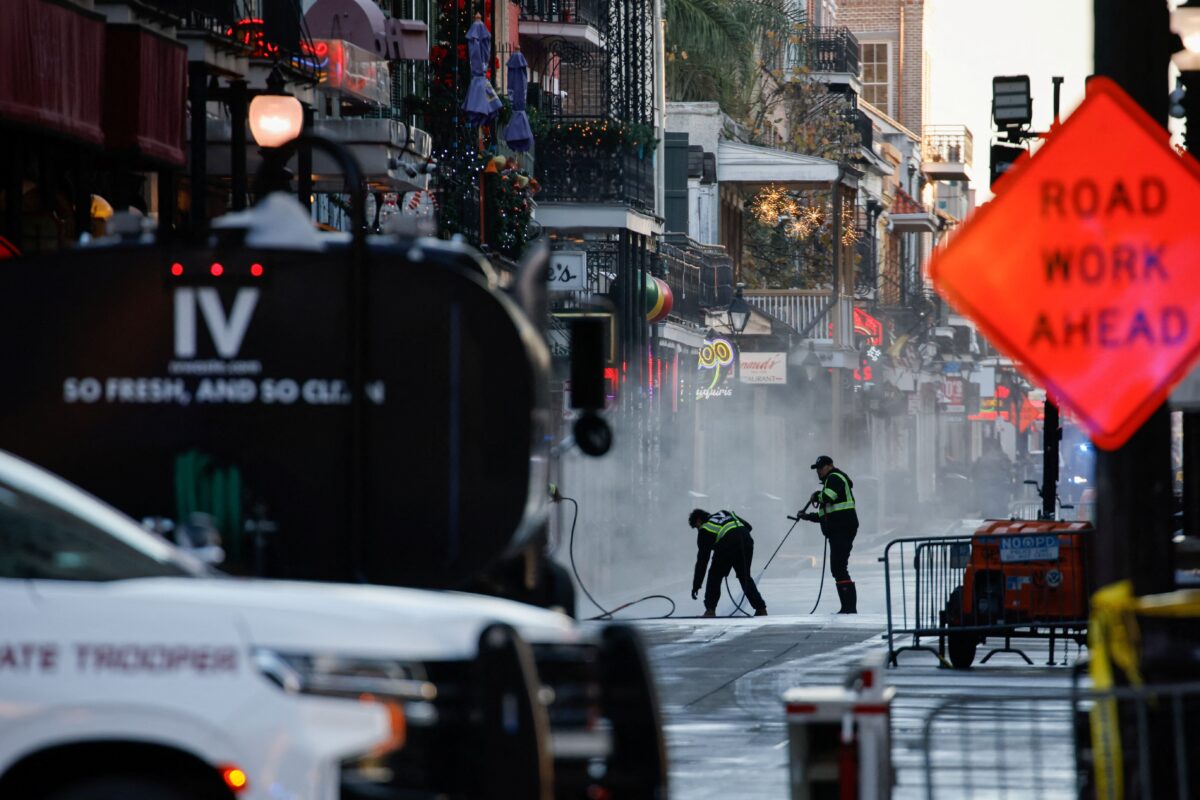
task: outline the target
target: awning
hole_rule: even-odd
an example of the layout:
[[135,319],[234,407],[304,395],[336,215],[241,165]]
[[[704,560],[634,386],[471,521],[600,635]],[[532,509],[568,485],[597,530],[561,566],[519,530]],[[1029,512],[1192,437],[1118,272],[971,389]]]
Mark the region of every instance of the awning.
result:
[[112,149],[131,150],[153,161],[178,166],[185,162],[184,138],[187,53],[186,47],[151,31],[135,26],[109,25],[107,31],[105,79],[104,126],[107,146]]
[[0,28],[0,118],[50,129],[93,144],[101,144],[105,138],[102,128],[102,100],[105,48],[104,17],[71,5],[35,0],[3,0]]
[[839,180],[839,164],[827,159],[726,140],[718,142],[717,165],[717,179],[720,184],[733,183],[755,185],[778,184],[797,189],[814,189],[829,188]]

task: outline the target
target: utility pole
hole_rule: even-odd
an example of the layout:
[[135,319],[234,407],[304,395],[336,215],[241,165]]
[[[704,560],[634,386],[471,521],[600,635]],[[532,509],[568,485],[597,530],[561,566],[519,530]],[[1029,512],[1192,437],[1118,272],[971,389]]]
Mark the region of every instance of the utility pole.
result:
[[[833,319],[834,323],[833,336],[834,350],[840,353],[844,343],[842,333],[844,322],[843,317],[844,305],[842,301],[842,218],[841,211],[843,170],[839,167],[837,180],[831,192],[832,218],[832,279]],[[831,372],[832,379],[831,394],[831,434],[830,448],[832,452],[840,452],[842,434],[842,372],[836,365]]]
[[[1200,409],[1188,408],[1183,411],[1183,530],[1186,535],[1193,536],[1200,532]],[[1200,72],[1188,69],[1181,69],[1180,80],[1185,91],[1181,103],[1185,117],[1184,146],[1195,157],[1200,157]],[[1181,7],[1193,7],[1197,5],[1196,0],[1187,0]]]
[[[1061,429],[1058,406],[1047,396],[1044,407],[1043,444],[1042,519],[1054,519],[1056,515],[1057,485],[1059,478],[1059,445],[1061,438]],[[1055,75],[1052,79],[1053,87],[1053,121],[1055,126],[1060,123],[1060,92],[1063,78]]]
[[[1170,416],[1165,405],[1156,410],[1122,448],[1110,452],[1098,451],[1096,470],[1098,502],[1095,546],[1091,548],[1093,577],[1098,586],[1130,578],[1138,596],[1173,589],[1172,515],[1173,497],[1170,464]],[[1168,114],[1168,66],[1171,55],[1168,8],[1165,0],[1093,0],[1095,73],[1113,79],[1157,121],[1165,125]]]

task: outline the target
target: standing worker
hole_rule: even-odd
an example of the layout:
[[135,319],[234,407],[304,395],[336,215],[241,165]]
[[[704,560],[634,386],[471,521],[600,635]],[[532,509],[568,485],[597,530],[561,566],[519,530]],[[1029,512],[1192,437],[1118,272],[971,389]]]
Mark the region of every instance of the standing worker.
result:
[[798,516],[808,521],[820,523],[822,533],[828,540],[830,556],[830,572],[835,580],[841,606],[839,613],[855,614],[857,601],[856,589],[848,571],[848,560],[859,524],[852,489],[853,483],[848,475],[836,467],[829,456],[820,455],[811,467],[816,470],[823,487],[813,494],[809,502],[817,508],[816,513],[803,513]]
[[[704,599],[705,611],[702,617],[715,617],[722,583],[732,569],[735,573],[747,598],[755,610],[755,616],[767,616],[766,606],[750,574],[754,542],[750,535],[752,526],[730,511],[724,510],[711,514],[701,509],[693,509],[688,518],[689,526],[697,530],[697,544],[698,552],[693,581],[692,598],[696,599],[708,568],[708,579]],[[708,567],[710,554],[712,558],[711,568]]]

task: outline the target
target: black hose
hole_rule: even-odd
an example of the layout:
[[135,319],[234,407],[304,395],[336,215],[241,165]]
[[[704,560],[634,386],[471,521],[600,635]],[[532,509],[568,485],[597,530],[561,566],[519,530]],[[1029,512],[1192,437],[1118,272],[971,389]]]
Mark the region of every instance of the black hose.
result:
[[826,562],[829,545],[829,540],[826,535],[821,570],[820,583],[819,585],[818,594],[812,610],[810,611],[810,615],[814,614],[819,604],[823,590],[823,584],[826,568]]
[[642,602],[653,599],[664,599],[672,605],[668,613],[657,618],[670,618],[676,610],[676,604],[670,597],[659,594],[648,595],[638,599],[619,606],[611,610],[607,610],[596,601],[582,580],[576,566],[573,550],[575,530],[578,517],[578,502],[574,499],[560,494],[559,499],[573,503],[573,517],[569,537],[569,559],[573,575],[580,588],[591,603],[603,613],[587,619],[594,620],[612,620],[615,613]]
[[[760,572],[759,576],[760,580],[788,538],[794,530],[801,518],[798,514],[788,531],[782,539]],[[745,592],[743,591],[741,599],[735,603],[735,609],[728,616],[734,616],[737,612],[741,612],[745,616],[751,616],[748,612],[742,609],[742,604],[745,600]],[[725,578],[725,587],[730,600],[733,600],[728,584],[728,575]]]

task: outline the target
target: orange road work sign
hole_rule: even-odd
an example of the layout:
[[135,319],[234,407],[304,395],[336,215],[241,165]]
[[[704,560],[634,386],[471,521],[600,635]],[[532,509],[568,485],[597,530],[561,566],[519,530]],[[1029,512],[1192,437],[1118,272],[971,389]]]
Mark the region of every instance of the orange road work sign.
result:
[[999,183],[997,197],[970,219],[944,250],[934,256],[929,269],[937,290],[1058,402],[1075,414],[1100,448],[1119,448],[1167,397],[1171,387],[1187,374],[1200,353],[1200,164],[1170,147],[1167,133],[1110,79],[1091,79],[1086,99],[1074,113],[1051,133],[1035,157],[1023,156]]

